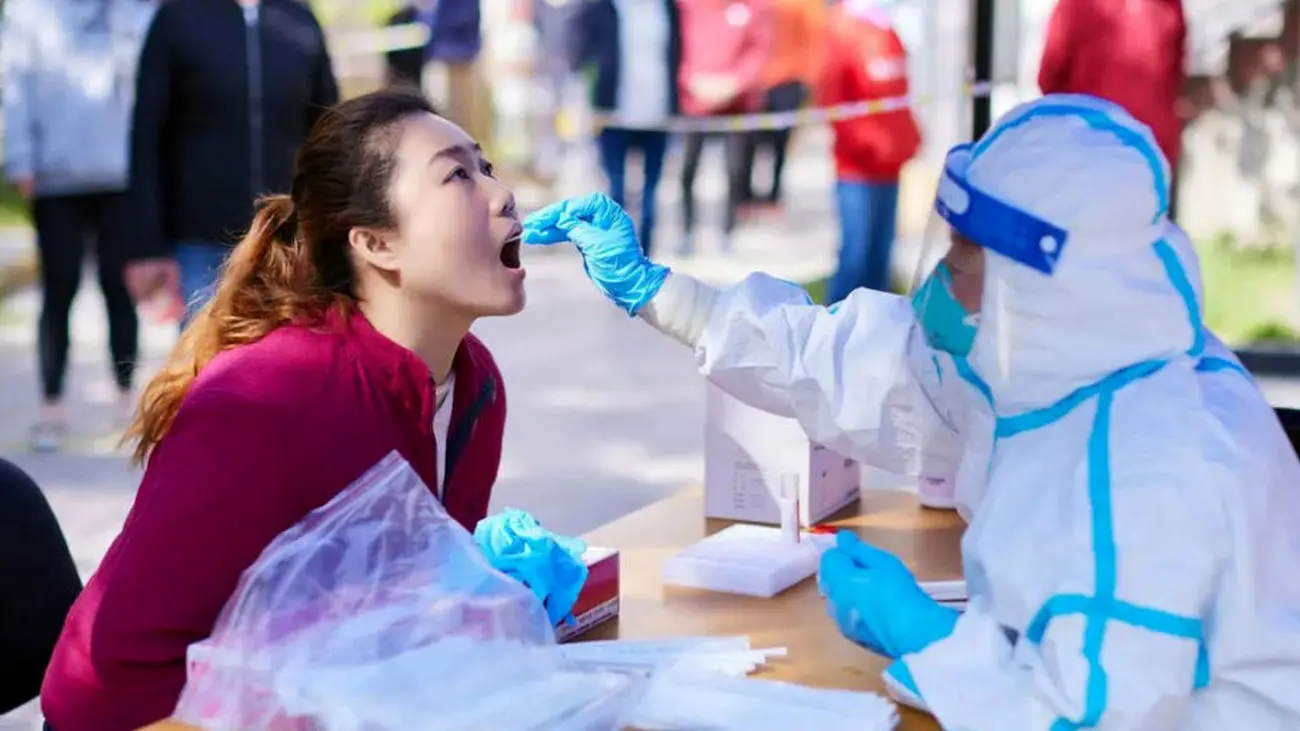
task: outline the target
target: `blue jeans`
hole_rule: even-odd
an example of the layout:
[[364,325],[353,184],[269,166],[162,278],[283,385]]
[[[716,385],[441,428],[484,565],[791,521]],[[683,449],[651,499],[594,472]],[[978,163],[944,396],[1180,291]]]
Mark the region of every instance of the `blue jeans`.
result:
[[214,242],[189,240],[178,242],[175,247],[175,256],[179,270],[181,295],[185,304],[185,310],[180,323],[182,330],[213,295],[220,271],[231,250],[229,246]]
[[667,148],[668,134],[660,131],[604,128],[597,137],[600,160],[610,188],[610,196],[621,206],[626,206],[626,180],[625,169],[627,156],[630,151],[639,151],[643,158],[644,179],[642,185],[640,224],[638,234],[643,251],[649,254],[655,224],[657,186],[661,177]]
[[888,290],[892,249],[895,237],[899,188],[897,183],[874,183],[840,180],[835,183],[841,236],[837,270],[829,282],[827,293],[828,303],[840,302],[856,288],[863,287],[884,291]]

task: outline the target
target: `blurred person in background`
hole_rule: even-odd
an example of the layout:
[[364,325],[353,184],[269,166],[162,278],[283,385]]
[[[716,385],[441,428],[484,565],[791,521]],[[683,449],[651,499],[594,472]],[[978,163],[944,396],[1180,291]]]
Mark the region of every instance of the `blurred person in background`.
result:
[[[436,99],[448,118],[456,122],[486,147],[490,147],[493,140],[493,103],[481,60],[483,47],[481,2],[477,0],[424,0],[417,4],[420,16],[429,28],[430,40],[425,52],[424,87]],[[444,94],[432,94],[440,81],[445,81]]]
[[[761,108],[763,76],[771,48],[774,18],[772,0],[677,0],[682,31],[682,60],[678,78],[681,112],[688,116],[705,117],[751,113]],[[726,131],[722,132],[692,132],[685,136],[685,157],[682,170],[682,195],[684,235],[677,252],[686,256],[694,251],[694,233],[697,220],[694,186],[705,141],[716,140],[723,147],[727,171],[727,190],[723,224],[723,250],[728,251],[746,186],[747,174],[745,159],[746,133]]]
[[[837,205],[841,235],[837,269],[828,285],[828,302],[839,302],[859,286],[888,292],[892,252],[896,231],[900,173],[904,165],[918,153],[922,137],[910,107],[897,108],[833,123]],[[875,0],[844,0],[830,11],[824,61],[817,91],[821,106],[904,97],[909,93],[907,52],[888,15]]]
[[643,163],[639,239],[644,251],[650,252],[656,214],[656,195],[670,136],[661,126],[679,110],[678,75],[682,60],[681,28],[677,0],[585,0],[573,26],[571,55],[577,65],[592,68],[591,104],[598,114],[614,116],[613,124],[603,127],[596,138],[601,162],[610,190],[610,196],[622,206],[626,204],[626,163],[630,151],[640,153]]
[[1062,93],[1090,94],[1118,104],[1151,129],[1173,172],[1174,191],[1171,195],[1170,219],[1175,219],[1182,131],[1191,111],[1182,99],[1187,78],[1186,65],[1187,27],[1182,0],[1058,0],[1050,19],[1039,68],[1038,83],[1043,94]]
[[68,612],[82,589],[81,579],[58,521],[42,491],[23,470],[5,459],[0,459],[0,588],[0,676],[0,717],[37,697],[46,668]]
[[[815,81],[820,69],[826,8],[826,0],[775,0],[772,50],[764,74],[763,111],[778,113],[799,110],[808,99],[810,84]],[[772,212],[780,205],[782,176],[793,126],[749,133],[745,154],[744,200],[747,207],[756,206],[758,212]],[[752,178],[757,155],[760,150],[767,150],[772,157],[771,191],[761,197],[754,194]]]
[[294,154],[320,113],[338,101],[338,91],[321,28],[307,6],[294,0],[168,0],[162,3],[150,28],[141,59],[132,137],[132,209],[139,226],[127,280],[137,298],[146,300],[162,289],[178,288],[186,307],[182,325],[205,303],[234,241],[249,227],[257,197],[289,189]]
[[[423,46],[390,50],[385,53],[385,59],[387,82],[388,86],[403,86],[419,90],[421,82],[425,50]],[[421,0],[420,3],[406,3],[390,16],[384,25],[389,28],[401,27],[419,22],[421,4],[430,2],[430,0]]]
[[42,413],[30,433],[30,447],[41,452],[61,449],[68,429],[63,401],[70,342],[70,318],[88,244],[93,246],[108,317],[109,344],[121,418],[128,417],[138,345],[138,317],[124,280],[125,259],[131,236],[127,204],[129,127],[139,51],[155,7],[151,0],[7,0],[0,36],[0,58],[3,62],[4,160],[6,177],[31,206],[41,270],[42,304],[38,328],[38,354],[43,393]]
[[537,151],[533,163],[533,171],[546,181],[553,183],[567,153],[570,140],[562,136],[562,119],[570,113],[571,91],[575,85],[572,35],[578,15],[587,4],[586,0],[532,0],[532,22],[538,40],[534,57],[536,80],[543,102],[537,118]]

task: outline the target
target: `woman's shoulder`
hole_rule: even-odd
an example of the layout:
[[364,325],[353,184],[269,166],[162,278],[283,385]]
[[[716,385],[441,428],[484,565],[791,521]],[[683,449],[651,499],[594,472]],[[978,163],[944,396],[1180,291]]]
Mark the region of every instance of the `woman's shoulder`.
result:
[[351,358],[344,339],[334,332],[310,327],[289,326],[279,328],[255,342],[235,347],[219,354],[203,369],[191,387],[191,394],[217,391],[244,397],[255,402],[288,406],[315,402],[327,393],[342,394],[341,380],[349,377]]

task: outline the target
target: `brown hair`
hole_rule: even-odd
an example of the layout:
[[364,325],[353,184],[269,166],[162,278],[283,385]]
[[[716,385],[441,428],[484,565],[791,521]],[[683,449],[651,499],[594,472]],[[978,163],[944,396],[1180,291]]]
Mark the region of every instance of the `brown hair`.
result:
[[356,227],[391,228],[394,222],[386,192],[393,172],[397,123],[413,115],[434,112],[430,103],[417,93],[389,89],[347,100],[324,113],[298,151],[290,195],[271,195],[260,200],[251,227],[225,263],[213,296],[186,328],[161,371],[147,384],[123,442],[135,441],[134,460],[143,464],[168,430],[196,376],[219,352],[258,340],[285,323],[317,320],[330,308],[338,307],[349,313],[356,305],[355,274],[349,252],[349,231]]

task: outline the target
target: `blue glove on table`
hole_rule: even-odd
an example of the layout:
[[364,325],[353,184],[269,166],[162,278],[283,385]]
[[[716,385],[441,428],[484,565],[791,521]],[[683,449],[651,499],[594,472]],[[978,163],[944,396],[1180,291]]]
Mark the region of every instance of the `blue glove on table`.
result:
[[817,584],[827,601],[828,612],[846,637],[874,652],[892,659],[917,652],[951,633],[959,616],[959,611],[941,605],[924,593],[911,573],[895,555],[864,543],[850,532],[839,532],[835,546],[822,555]]
[[630,315],[634,315],[653,298],[669,274],[668,268],[651,262],[644,254],[637,237],[632,219],[618,204],[604,194],[593,194],[554,204],[525,217],[522,242],[532,245],[550,245],[570,241],[575,244],[583,259],[585,271],[598,290]]
[[479,521],[474,532],[474,538],[494,568],[529,587],[542,602],[553,626],[568,617],[587,579],[588,570],[582,558],[586,550],[586,543],[579,539],[558,536],[542,528],[533,516],[523,511],[508,508],[504,511]]

